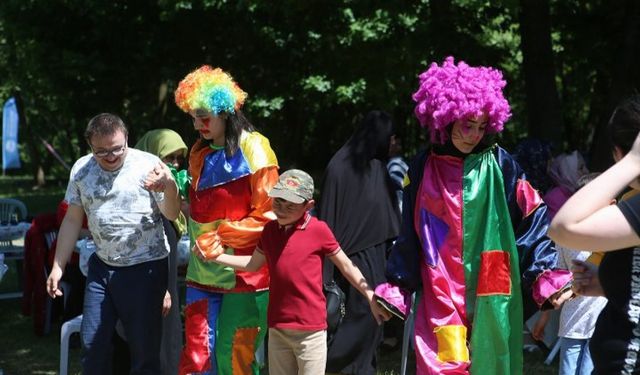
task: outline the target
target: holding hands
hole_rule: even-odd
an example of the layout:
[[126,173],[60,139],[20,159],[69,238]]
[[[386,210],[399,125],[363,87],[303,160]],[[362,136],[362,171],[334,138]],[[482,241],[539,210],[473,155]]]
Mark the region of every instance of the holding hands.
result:
[[372,292],[371,295],[367,294],[368,303],[371,310],[372,314],[378,325],[380,325],[384,322],[389,320],[392,316],[391,313],[384,309],[376,300]]
[[143,182],[143,187],[149,191],[158,192],[164,192],[168,186],[173,185],[175,186],[175,182],[173,178],[172,174],[170,170],[163,162],[160,162],[148,173]]
[[206,233],[198,237],[192,250],[199,258],[205,261],[209,261],[214,260],[220,255],[224,253],[224,247],[218,234],[215,231]]

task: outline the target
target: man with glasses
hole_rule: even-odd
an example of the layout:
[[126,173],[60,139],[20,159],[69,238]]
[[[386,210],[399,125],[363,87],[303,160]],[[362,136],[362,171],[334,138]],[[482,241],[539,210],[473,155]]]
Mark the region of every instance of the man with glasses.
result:
[[169,249],[160,215],[174,221],[179,214],[180,201],[176,185],[168,168],[154,155],[127,147],[127,128],[118,116],[106,113],[95,116],[89,123],[84,135],[93,153],[78,159],[72,169],[65,199],[70,204],[59,231],[56,257],[47,284],[47,291],[52,298],[63,295],[58,284],[76,243],[83,219],[86,214],[90,231],[97,249],[89,260],[81,333],[84,348],[82,360],[83,373],[110,374],[111,344],[116,322],[121,320],[130,348],[132,373],[160,374],[160,345],[163,301],[167,287],[168,257]]

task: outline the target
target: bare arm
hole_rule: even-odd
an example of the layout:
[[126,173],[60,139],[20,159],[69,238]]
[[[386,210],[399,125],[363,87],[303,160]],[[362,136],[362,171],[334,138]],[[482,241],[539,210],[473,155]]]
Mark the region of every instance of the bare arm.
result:
[[57,296],[61,296],[62,292],[58,288],[58,284],[61,278],[67,263],[73,251],[81,229],[84,217],[84,211],[82,207],[70,204],[68,208],[58,233],[56,252],[52,268],[47,281],[47,292],[53,299]]
[[172,181],[168,183],[166,189],[164,190],[165,198],[162,202],[159,203],[159,208],[161,212],[168,220],[172,221],[177,219],[180,212],[181,206],[181,200],[176,184]]
[[553,219],[548,235],[556,242],[565,247],[595,251],[609,251],[634,246],[640,244],[640,238],[628,222],[618,207],[610,205],[610,201],[616,197],[624,188],[636,180],[640,173],[640,135],[635,141],[631,151],[622,159],[590,183],[575,193],[562,207]]
[[347,256],[341,248],[336,254],[329,257],[329,258],[354,288],[356,288],[368,301],[373,314],[376,321],[380,324],[384,321],[388,320],[391,316],[387,311],[378,306],[374,299],[374,290],[369,285],[359,269],[353,263]]
[[255,250],[251,256],[240,256],[225,254],[221,254],[216,258],[211,260],[219,264],[237,269],[244,271],[254,272],[260,269],[266,260],[264,254],[257,250]]

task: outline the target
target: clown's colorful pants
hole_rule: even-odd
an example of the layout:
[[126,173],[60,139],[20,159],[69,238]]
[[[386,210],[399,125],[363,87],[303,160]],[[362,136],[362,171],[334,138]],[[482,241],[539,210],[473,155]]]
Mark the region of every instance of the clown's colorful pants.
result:
[[187,285],[186,294],[185,323],[185,332],[186,340],[180,361],[180,374],[242,375],[259,374],[259,366],[255,359],[255,351],[261,344],[266,334],[266,314],[268,302],[268,291],[249,293],[219,293],[204,291]]

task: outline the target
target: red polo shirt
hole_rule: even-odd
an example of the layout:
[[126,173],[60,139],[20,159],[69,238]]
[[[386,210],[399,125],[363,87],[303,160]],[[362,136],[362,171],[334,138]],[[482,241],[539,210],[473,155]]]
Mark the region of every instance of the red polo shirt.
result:
[[326,223],[313,217],[308,212],[292,227],[285,229],[274,220],[265,225],[261,238],[258,244],[258,248],[266,257],[270,275],[270,292],[268,310],[268,327],[273,328],[280,328],[310,331],[326,329],[326,302],[322,287],[322,270],[324,257],[337,254],[341,248]]

